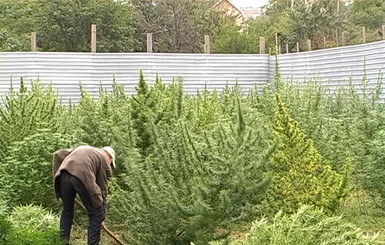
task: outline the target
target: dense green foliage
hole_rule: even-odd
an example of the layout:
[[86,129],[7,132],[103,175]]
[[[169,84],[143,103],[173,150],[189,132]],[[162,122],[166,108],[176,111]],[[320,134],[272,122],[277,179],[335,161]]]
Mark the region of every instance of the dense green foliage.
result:
[[[259,53],[259,37],[264,36],[266,31],[262,28],[269,28],[264,26],[265,22],[265,19],[259,19],[257,24],[250,22],[247,27],[242,27],[237,25],[231,21],[225,20],[222,23],[214,32],[214,42],[212,48],[213,53],[234,53],[238,54],[243,53]],[[273,40],[267,40],[268,45]]]
[[34,20],[33,16],[36,9],[32,1],[26,0],[0,0],[0,51],[25,51],[29,50],[29,46],[30,40],[29,38],[30,32],[34,31]]
[[153,48],[155,52],[202,52],[203,48],[204,34],[213,35],[214,30],[220,25],[222,19],[226,18],[224,14],[212,7],[214,2],[201,0],[195,1],[181,0],[177,1],[165,0],[159,1],[137,0],[65,0],[0,0],[0,51],[28,51],[30,46],[30,32],[36,32],[38,51],[56,51],[79,52],[90,51],[91,29],[91,24],[97,24],[97,52],[121,52],[146,51],[146,33],[153,33],[154,44]]
[[214,30],[220,26],[223,19],[226,19],[225,15],[213,7],[215,1],[211,0],[207,1],[197,0],[193,1],[187,0],[157,0],[153,1],[145,0],[133,0],[132,2],[135,9],[139,14],[140,18],[139,33],[141,34],[140,38],[145,42],[145,33],[153,33],[153,39],[154,43],[153,47],[155,52],[169,52],[178,53],[183,52],[190,53],[203,52],[204,35],[208,35],[213,36]]
[[[47,130],[42,130],[38,133],[30,136],[20,141],[15,141],[10,145],[8,154],[0,163],[1,172],[0,183],[5,194],[2,198],[13,204],[27,204],[32,203],[39,204],[43,204],[47,207],[53,207],[55,204],[55,199],[52,191],[50,192],[46,190],[52,190],[52,154],[58,149],[71,147],[79,143],[71,136],[56,133],[52,133]],[[14,176],[18,176],[16,180]]]
[[37,45],[44,51],[65,51],[69,52],[90,51],[91,32],[91,24],[97,24],[97,43],[98,51],[103,52],[126,52],[133,51],[138,49],[138,40],[134,38],[136,34],[137,22],[138,17],[134,10],[126,5],[122,4],[121,1],[103,0],[89,0],[85,1],[71,0],[64,1],[60,0],[36,0],[37,9],[39,10],[35,17],[36,25],[36,31],[39,37]]
[[382,129],[378,131],[369,145],[370,149],[367,154],[365,165],[364,172],[362,176],[365,178],[364,184],[367,189],[370,190],[372,195],[375,196],[380,195],[380,201],[379,205],[385,208],[385,189],[384,191],[385,183],[385,172],[380,170],[384,169],[385,159],[385,143],[384,141],[385,131],[382,125]]
[[[3,239],[4,244],[14,245],[21,244],[31,244],[29,245],[37,244],[48,245],[61,244],[59,235],[58,231],[59,227],[59,218],[55,215],[39,206],[28,205],[26,206],[19,206],[14,208],[7,218],[10,226],[9,234]],[[2,244],[1,239],[0,244]]]
[[91,24],[97,24],[97,48],[99,52],[119,52],[146,51],[146,33],[153,33],[153,52],[177,52],[198,53],[203,51],[204,35],[210,35],[213,44],[212,51],[216,53],[257,53],[259,49],[259,37],[265,37],[267,47],[275,51],[275,34],[278,33],[278,40],[283,50],[288,43],[290,51],[296,51],[296,42],[300,43],[300,50],[307,50],[307,39],[312,39],[312,49],[324,48],[324,36],[327,48],[342,45],[362,43],[362,26],[367,27],[366,41],[377,41],[382,39],[382,27],[385,23],[385,6],[383,0],[357,0],[347,6],[341,3],[338,8],[337,1],[325,0],[311,1],[297,0],[292,8],[289,0],[270,0],[266,8],[266,17],[248,20],[244,26],[237,26],[236,21],[214,6],[215,0],[198,0],[194,1],[184,0],[151,0],[82,0],[0,0],[0,51],[29,51],[29,36],[32,31],[36,32],[38,49],[42,51],[90,51],[90,34]]
[[310,4],[303,4],[303,0],[301,4],[295,4],[293,10],[289,12],[290,23],[290,27],[288,35],[284,36],[285,40],[281,40],[293,44],[299,42],[305,46],[307,39],[311,39],[313,48],[323,48],[323,36],[327,37],[330,41],[334,42],[334,46],[340,37],[335,35],[340,35],[343,28],[343,13],[337,13],[336,1],[320,0]]
[[49,0],[0,0],[0,28],[1,51],[20,51],[29,50],[29,36],[32,31],[37,32],[37,45],[41,51],[90,51],[90,36],[91,24],[96,24],[98,28],[97,34],[98,50],[102,52],[117,52],[138,50],[139,45],[139,40],[135,39],[137,16],[135,11],[120,1],[104,0],[91,0],[81,1],[71,0],[67,1],[57,0],[53,1]]
[[13,142],[20,141],[29,136],[35,134],[41,129],[45,129],[52,133],[57,132],[61,133],[65,131],[67,125],[63,124],[63,119],[66,117],[64,108],[62,108],[58,102],[57,96],[52,88],[43,89],[39,82],[32,82],[31,89],[28,90],[23,79],[21,80],[19,92],[12,88],[2,101],[4,106],[0,108],[0,155],[2,160],[7,155],[9,148]]
[[[126,223],[138,244],[186,244],[193,241],[197,244],[205,244],[210,241],[222,238],[229,234],[226,225],[230,218],[248,217],[251,213],[252,207],[263,200],[264,194],[271,178],[268,173],[265,177],[263,170],[268,158],[274,149],[269,149],[265,152],[261,152],[263,140],[260,136],[262,132],[256,131],[246,125],[241,108],[239,103],[237,120],[218,126],[209,134],[205,133],[203,137],[193,137],[189,128],[184,122],[177,120],[171,125],[159,128],[152,124],[152,137],[154,141],[154,151],[143,161],[131,160],[132,171],[126,179],[127,183],[134,191],[126,193],[122,191],[112,203],[114,207],[119,207],[119,212],[129,214]],[[221,233],[215,234],[217,228],[221,228]]]
[[[130,244],[205,244],[214,240],[228,239],[236,224],[253,220],[265,215],[273,217],[280,208],[284,213],[293,213],[304,204],[322,208],[327,215],[336,214],[344,198],[352,195],[352,190],[369,193],[376,201],[385,200],[383,171],[384,155],[383,133],[385,128],[384,107],[379,98],[381,85],[372,86],[365,77],[359,87],[350,86],[342,87],[333,94],[312,80],[306,85],[284,82],[277,76],[276,82],[263,88],[255,87],[247,94],[243,94],[239,86],[227,87],[221,92],[204,90],[194,97],[183,94],[183,80],[180,78],[166,85],[159,76],[152,86],[146,82],[145,75],[141,71],[136,95],[128,97],[123,86],[115,81],[110,93],[100,86],[99,100],[94,99],[81,87],[81,100],[75,105],[62,106],[52,88],[43,89],[38,82],[31,86],[22,82],[19,91],[11,90],[1,107],[0,192],[10,208],[23,204],[37,204],[53,210],[57,210],[52,188],[51,165],[52,153],[58,149],[84,143],[96,146],[112,145],[116,149],[118,167],[110,186],[108,222],[122,228],[122,237]],[[6,217],[0,213],[1,237],[9,236],[10,232]],[[283,218],[276,222],[285,223]]]
[[249,234],[244,238],[230,244],[237,245],[268,244],[275,245],[283,245],[296,244],[300,245],[317,244],[361,245],[370,244],[377,244],[376,235],[372,236],[365,234],[352,224],[344,222],[341,216],[336,216],[328,217],[321,210],[306,206],[302,206],[297,212],[291,215],[286,215],[280,211],[270,223],[266,218],[255,221]]
[[[67,125],[63,125],[63,121],[66,117],[65,109],[61,107],[55,94],[52,88],[43,89],[40,83],[32,83],[31,90],[27,88],[22,80],[19,93],[11,90],[4,101],[4,107],[0,108],[0,144],[1,148],[0,153],[0,184],[1,188],[0,193],[4,193],[2,198],[13,204],[44,203],[47,207],[52,207],[54,203],[53,192],[47,192],[52,187],[52,172],[51,168],[52,160],[52,153],[59,148],[68,147],[80,143],[74,137],[65,134]],[[41,195],[41,193],[46,193],[46,195]]]
[[14,245],[23,244],[40,244],[45,245],[60,244],[58,229],[59,229],[59,217],[39,206],[29,205],[15,207],[9,212],[8,208],[2,203],[0,205],[0,244]]
[[273,206],[276,212],[280,209],[290,212],[295,212],[302,204],[309,204],[328,209],[332,209],[338,206],[339,197],[343,194],[343,177],[339,174],[332,170],[330,165],[318,152],[314,145],[313,141],[306,136],[299,126],[299,123],[290,116],[285,105],[282,101],[278,92],[276,95],[276,108],[274,128],[275,137],[279,140],[278,150],[273,154],[271,167],[274,171],[274,187],[271,193]]
[[275,52],[275,34],[278,34],[278,41],[283,53],[285,52],[285,44],[289,44],[289,52],[296,52],[296,43],[300,43],[300,51],[308,50],[307,42],[308,38],[312,40],[312,50],[324,48],[324,36],[326,39],[326,47],[335,47],[343,44],[345,45],[362,43],[362,27],[366,26],[366,42],[378,41],[382,39],[382,27],[385,23],[385,9],[384,1],[380,0],[355,0],[352,4],[347,6],[341,2],[338,8],[337,1],[325,0],[310,1],[302,0],[294,1],[293,9],[289,0],[270,0],[266,7],[266,17],[247,20],[247,26],[242,28],[242,32],[237,32],[237,27],[232,23],[223,23],[218,30],[213,43],[213,51],[221,53],[258,53],[259,37],[266,37],[266,53],[270,47],[273,53]]
[[360,0],[358,1],[354,1],[354,3],[348,11],[347,13],[346,22],[351,24],[346,25],[347,33],[346,31],[348,41],[353,44],[362,42],[361,33],[362,26],[366,27],[367,36],[367,40],[370,41],[379,40],[382,35],[382,30],[381,26],[385,24],[385,2],[381,0]]
[[11,227],[11,225],[8,219],[7,214],[8,216],[7,209],[7,208],[4,202],[0,198],[0,244],[6,239],[10,231]]

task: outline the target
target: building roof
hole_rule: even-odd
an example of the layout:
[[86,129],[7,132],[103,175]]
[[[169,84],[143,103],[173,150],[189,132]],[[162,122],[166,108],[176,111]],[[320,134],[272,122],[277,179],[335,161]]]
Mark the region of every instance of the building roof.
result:
[[265,15],[265,9],[263,8],[241,8],[241,10],[243,14],[245,20],[250,19],[248,18],[252,18],[254,19]]
[[242,11],[241,11],[230,2],[232,1],[226,0],[216,0],[214,4],[214,7],[218,8],[217,9],[225,11],[226,14],[235,18],[237,24],[240,25],[244,25],[245,23],[245,19],[243,15]]

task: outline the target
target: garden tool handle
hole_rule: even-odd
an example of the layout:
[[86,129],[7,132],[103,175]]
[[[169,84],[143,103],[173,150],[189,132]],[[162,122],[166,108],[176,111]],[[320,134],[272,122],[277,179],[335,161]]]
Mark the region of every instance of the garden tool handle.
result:
[[[102,222],[102,229],[109,235],[120,245],[124,245],[124,244],[119,238],[119,237],[112,232],[105,226],[104,222]],[[75,199],[76,203],[85,211],[87,212],[86,208],[84,206],[79,200]]]

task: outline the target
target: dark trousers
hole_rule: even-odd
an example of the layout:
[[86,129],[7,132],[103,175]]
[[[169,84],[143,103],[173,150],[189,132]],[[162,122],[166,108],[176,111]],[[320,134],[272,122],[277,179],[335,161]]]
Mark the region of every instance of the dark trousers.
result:
[[60,221],[60,230],[61,236],[64,241],[68,243],[70,238],[70,233],[73,221],[74,213],[74,205],[76,194],[77,192],[88,212],[89,219],[88,234],[88,245],[97,245],[100,241],[101,227],[103,219],[103,207],[94,207],[91,200],[90,196],[88,192],[80,180],[63,170],[60,176],[60,192],[63,204],[63,208]]

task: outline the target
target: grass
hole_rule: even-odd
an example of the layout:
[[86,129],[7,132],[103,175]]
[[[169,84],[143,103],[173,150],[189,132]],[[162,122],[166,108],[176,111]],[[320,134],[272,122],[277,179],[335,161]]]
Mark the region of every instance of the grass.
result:
[[[75,219],[72,227],[70,243],[74,245],[87,245],[88,220],[88,217],[86,213],[79,208],[81,207],[75,206]],[[106,231],[102,230],[101,237],[101,241],[100,243],[104,245],[116,245],[117,243]],[[105,224],[107,228],[120,238],[123,241],[121,234],[124,229],[125,228],[120,226],[109,224],[107,219],[105,223]]]
[[353,194],[345,199],[338,211],[339,214],[343,215],[343,217],[346,221],[354,224],[359,227],[364,231],[370,234],[378,233],[379,244],[385,244],[385,211],[379,207],[373,199],[365,191],[361,190],[353,191]]
[[[362,190],[356,190],[342,202],[340,208],[332,216],[337,216],[341,215],[344,221],[353,224],[365,233],[372,236],[377,235],[377,238],[375,244],[385,244],[385,212],[373,199],[368,193]],[[245,238],[248,234],[253,224],[251,222],[247,223],[235,224],[232,232],[229,238],[229,244],[237,243]],[[212,242],[209,245],[219,245],[226,244],[224,240]]]

